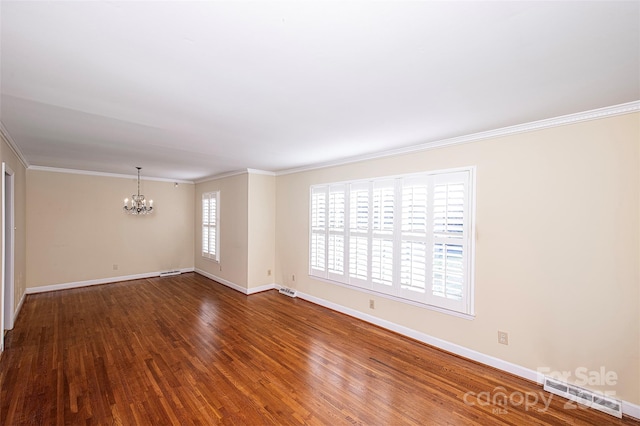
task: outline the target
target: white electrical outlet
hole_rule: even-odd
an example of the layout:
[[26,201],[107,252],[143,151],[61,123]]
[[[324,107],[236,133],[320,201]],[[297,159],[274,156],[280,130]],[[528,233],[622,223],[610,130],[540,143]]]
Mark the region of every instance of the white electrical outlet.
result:
[[508,333],[503,331],[498,331],[498,342],[499,344],[508,345]]
[[375,309],[375,301],[372,299],[370,299],[369,302],[369,308],[371,309]]

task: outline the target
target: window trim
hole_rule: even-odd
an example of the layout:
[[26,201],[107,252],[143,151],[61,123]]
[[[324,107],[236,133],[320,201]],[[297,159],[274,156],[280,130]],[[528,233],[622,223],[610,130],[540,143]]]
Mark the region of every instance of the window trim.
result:
[[[314,279],[366,293],[429,309],[472,320],[475,316],[475,252],[476,230],[476,166],[463,167],[414,173],[393,175],[311,185],[309,189],[309,276]],[[350,238],[356,233],[351,226],[352,212],[350,187],[368,185],[372,188],[378,183],[384,184],[392,180],[426,179],[432,184],[438,181],[438,175],[455,179],[455,174],[461,172],[467,173],[464,184],[466,184],[464,225],[466,234],[462,242],[466,253],[464,258],[465,280],[463,287],[464,294],[461,303],[455,304],[448,303],[449,299],[443,298],[444,303],[433,303],[435,296],[429,295],[428,283],[425,283],[425,297],[409,298],[410,290],[402,288],[400,278],[401,271],[398,256],[394,255],[393,264],[393,281],[392,288],[386,289],[380,284],[373,285],[371,274],[372,250],[372,237],[375,233],[373,226],[373,192],[369,192],[369,225],[366,232],[368,240],[367,270],[369,274],[366,281],[361,282],[350,275]],[[313,248],[311,242],[313,234],[322,234],[322,230],[312,230],[313,203],[314,193],[324,191],[326,200],[325,213],[327,236],[329,223],[329,190],[341,186],[345,188],[345,213],[344,270],[342,276],[335,276],[326,270],[317,270],[311,263]],[[402,184],[398,183],[395,188],[394,229],[392,236],[394,243],[394,253],[400,253],[404,233],[402,231],[402,212],[397,211],[398,197],[402,197]],[[435,232],[430,224],[426,239],[432,250]],[[324,245],[325,265],[327,265],[328,247],[328,238],[325,237]],[[427,205],[429,210],[428,217],[433,217],[433,205]],[[429,263],[428,270],[432,274],[433,264]],[[428,192],[433,191],[432,185]]]
[[[201,254],[203,258],[219,263],[220,259],[220,190],[215,191],[203,192],[201,200],[201,210],[202,214],[201,221],[201,237],[200,241],[201,245]],[[215,199],[216,203],[215,220],[215,224],[211,225],[205,222],[204,211],[204,199],[212,200],[210,199]],[[213,254],[209,251],[205,251],[204,242],[204,233],[205,227],[210,227],[215,227],[215,251]]]

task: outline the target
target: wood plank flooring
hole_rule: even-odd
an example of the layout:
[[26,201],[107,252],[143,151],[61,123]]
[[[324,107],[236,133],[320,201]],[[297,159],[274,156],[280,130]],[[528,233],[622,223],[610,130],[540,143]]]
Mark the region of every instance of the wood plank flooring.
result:
[[[621,421],[593,410],[564,408],[566,400],[554,396],[547,410],[544,403],[551,397],[534,384],[508,374],[468,361],[336,312],[270,291],[248,297],[194,273],[174,277],[140,280],[27,296],[15,328],[7,336],[7,348],[0,362],[0,425],[212,425],[308,425],[585,424],[639,424],[628,417]],[[488,395],[496,401],[487,402],[476,395]],[[531,405],[520,403],[520,396],[527,397]],[[502,401],[500,392],[513,398]]]

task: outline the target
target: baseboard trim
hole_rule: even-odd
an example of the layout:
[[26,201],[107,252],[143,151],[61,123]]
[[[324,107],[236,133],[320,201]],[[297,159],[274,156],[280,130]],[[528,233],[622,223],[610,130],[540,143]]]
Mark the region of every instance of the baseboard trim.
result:
[[15,324],[19,314],[25,300],[26,296],[26,290],[22,295],[20,300],[14,312],[14,316],[13,320],[14,326]]
[[[451,353],[532,381],[540,385],[543,383],[543,376],[536,371],[459,345],[429,335],[409,328],[338,304],[301,292],[297,290],[297,297],[310,302],[364,321],[435,347]],[[622,408],[623,414],[636,419],[640,419],[640,406],[626,401],[622,401]]]
[[536,371],[499,359],[453,343],[429,335],[409,328],[341,305],[298,291],[297,296],[302,299],[353,317],[430,345],[446,351],[516,375],[538,383],[542,384],[540,376]]
[[623,400],[622,403],[622,409],[623,415],[625,415],[631,417],[635,419],[640,420],[640,405],[634,404]]
[[249,295],[265,291],[271,290],[277,288],[275,283],[254,287],[248,289],[237,284],[222,278],[203,270],[197,268],[193,271],[203,276],[226,286],[246,295]]
[[270,283],[272,284],[266,284],[261,286],[253,287],[247,290],[249,295],[258,293],[271,290],[276,289],[276,284],[274,283]]
[[[36,287],[31,287],[26,289],[26,294],[34,294],[46,292],[63,290],[84,287],[96,285],[107,284],[124,281],[149,278],[158,277],[162,271],[155,272],[145,273],[130,275],[106,278],[90,280],[49,285]],[[181,273],[191,272],[195,271],[193,267],[189,268],[185,268],[179,269]]]
[[216,276],[206,271],[196,268],[195,272],[203,276],[233,289],[246,295],[248,294],[248,289],[232,282]]

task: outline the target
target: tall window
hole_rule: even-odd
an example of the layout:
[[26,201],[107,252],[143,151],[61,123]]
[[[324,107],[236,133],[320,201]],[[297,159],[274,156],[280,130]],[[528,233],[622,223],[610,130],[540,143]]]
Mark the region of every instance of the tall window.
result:
[[310,275],[353,286],[465,314],[473,314],[472,260],[473,192],[474,168],[459,170],[416,174],[369,180],[311,186],[310,221]]
[[202,256],[219,262],[219,191],[203,193],[202,198]]

